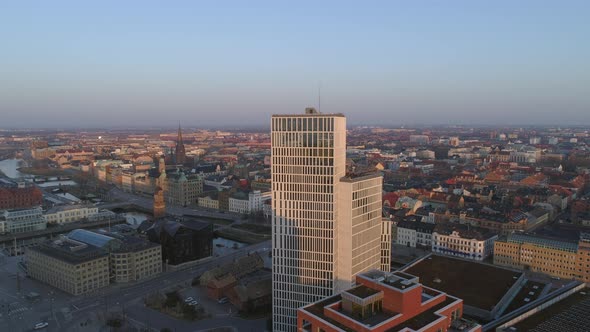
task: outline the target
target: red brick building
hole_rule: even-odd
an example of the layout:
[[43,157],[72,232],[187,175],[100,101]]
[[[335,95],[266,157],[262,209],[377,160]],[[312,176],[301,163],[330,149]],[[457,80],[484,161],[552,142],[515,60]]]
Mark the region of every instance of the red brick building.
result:
[[452,331],[477,332],[481,331],[481,325],[462,319],[463,311],[463,300],[420,284],[417,277],[401,272],[392,273],[373,270],[356,276],[357,286],[339,294],[298,309],[298,331],[318,332],[347,331],[369,332],[400,331],[408,332],[413,331],[435,332]]
[[30,208],[31,207],[41,205],[43,200],[43,196],[42,191],[38,188],[34,186],[27,186],[27,187],[19,185],[19,186],[10,187],[6,186],[0,186],[0,210],[5,209]]
[[571,208],[572,214],[585,213],[590,213],[590,199],[588,199],[584,198],[584,199],[574,201],[572,204]]

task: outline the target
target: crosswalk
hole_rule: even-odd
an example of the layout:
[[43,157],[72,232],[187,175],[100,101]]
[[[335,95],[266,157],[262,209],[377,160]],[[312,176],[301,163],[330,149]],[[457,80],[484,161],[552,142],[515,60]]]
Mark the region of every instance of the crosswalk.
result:
[[27,311],[30,310],[30,309],[17,302],[10,304],[8,311],[8,316],[12,316],[22,314],[22,313]]

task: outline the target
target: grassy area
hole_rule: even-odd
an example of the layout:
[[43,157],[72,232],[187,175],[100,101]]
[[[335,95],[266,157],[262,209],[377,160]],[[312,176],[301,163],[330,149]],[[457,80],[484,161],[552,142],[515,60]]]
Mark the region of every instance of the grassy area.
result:
[[262,225],[258,224],[244,223],[245,224],[240,224],[232,225],[233,228],[235,228],[262,235],[270,235],[272,231],[272,230],[270,225]]

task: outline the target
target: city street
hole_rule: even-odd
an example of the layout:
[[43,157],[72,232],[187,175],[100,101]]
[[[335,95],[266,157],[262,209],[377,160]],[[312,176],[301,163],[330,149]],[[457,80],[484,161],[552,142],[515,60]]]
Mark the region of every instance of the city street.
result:
[[[193,278],[214,267],[228,262],[254,251],[263,252],[270,250],[270,240],[253,245],[246,246],[226,255],[209,259],[197,265],[181,270],[163,273],[151,279],[127,285],[113,285],[93,293],[74,297],[23,276],[22,271],[19,279],[21,291],[16,290],[16,273],[15,264],[5,263],[0,280],[0,293],[10,307],[10,313],[6,310],[1,310],[0,325],[8,327],[8,331],[30,331],[36,323],[44,321],[50,323],[45,331],[93,331],[90,325],[82,329],[79,324],[89,320],[95,322],[99,313],[119,311],[124,311],[130,321],[137,325],[157,329],[167,327],[188,332],[226,325],[240,326],[240,331],[260,331],[265,328],[265,320],[244,320],[224,314],[200,321],[191,322],[178,320],[145,307],[142,299],[147,295],[176,285],[189,286]],[[39,293],[42,297],[36,302],[27,301],[25,295],[32,291]]]

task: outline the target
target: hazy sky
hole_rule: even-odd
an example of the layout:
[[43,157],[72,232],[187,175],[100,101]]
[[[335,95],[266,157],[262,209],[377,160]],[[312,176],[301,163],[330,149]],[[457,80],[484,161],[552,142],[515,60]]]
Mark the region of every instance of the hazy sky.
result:
[[321,111],[346,113],[350,123],[411,124],[415,123],[460,124],[590,124],[590,1],[514,1],[267,1],[16,1],[0,1],[0,127],[105,126],[172,126],[180,121],[186,126],[233,125],[267,125],[272,113],[300,113],[307,105],[317,106],[318,86],[321,82]]

